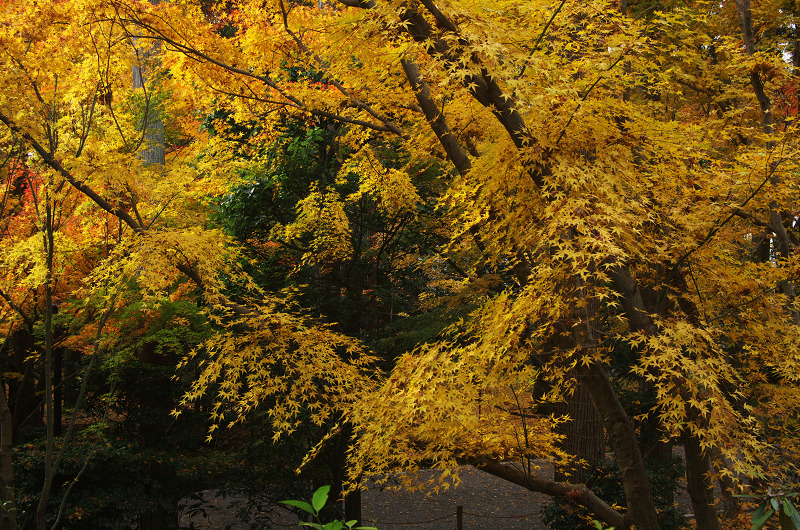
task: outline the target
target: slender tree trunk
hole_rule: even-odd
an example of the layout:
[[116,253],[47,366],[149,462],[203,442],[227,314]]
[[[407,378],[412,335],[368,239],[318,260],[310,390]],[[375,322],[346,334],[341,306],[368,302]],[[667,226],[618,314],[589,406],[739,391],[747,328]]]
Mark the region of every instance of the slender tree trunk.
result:
[[2,505],[0,509],[0,530],[17,530],[17,525],[14,480],[12,456],[13,452],[13,417],[7,400],[5,384],[0,389],[0,501]]
[[[165,163],[165,135],[162,106],[153,82],[147,83],[155,76],[159,66],[160,41],[151,42],[133,42],[139,63],[132,67],[133,88],[142,91],[144,104],[140,126],[142,146],[138,156],[147,166],[162,167]],[[160,505],[143,510],[139,516],[139,530],[171,530],[179,527],[179,514],[177,508],[177,499],[170,499],[170,503],[174,502],[175,506],[164,507]],[[139,353],[139,360],[143,365],[160,366],[170,366],[173,360],[155,354],[155,344],[146,344]],[[140,438],[143,450],[157,445],[159,439],[163,432],[151,424],[141,423],[140,428]],[[174,472],[170,469],[154,467],[150,474],[163,480],[170,480]],[[164,404],[154,403],[143,395],[141,405],[146,409],[160,408]],[[135,208],[137,197],[131,195],[131,201]],[[153,5],[159,1],[151,1]]]
[[57,437],[61,435],[62,428],[63,380],[63,351],[60,347],[53,350],[53,392],[54,408],[53,412],[54,418],[54,435]]

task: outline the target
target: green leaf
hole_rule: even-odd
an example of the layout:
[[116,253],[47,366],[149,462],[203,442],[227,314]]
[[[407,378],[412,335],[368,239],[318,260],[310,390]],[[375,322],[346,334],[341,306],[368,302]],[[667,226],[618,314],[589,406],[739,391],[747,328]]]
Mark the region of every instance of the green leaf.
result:
[[310,514],[315,514],[314,510],[310,504],[306,502],[297,500],[289,500],[285,501],[280,501],[281,503],[298,508]]
[[783,510],[790,518],[796,530],[800,530],[800,514],[792,502],[787,499],[784,499],[783,506]]
[[322,525],[318,524],[319,523],[300,522],[299,525],[302,526],[308,526],[313,528],[316,530],[325,530]]
[[318,513],[325,505],[328,499],[330,488],[328,484],[317,489],[313,495],[312,500],[312,504],[315,513]]
[[780,512],[781,511],[780,504],[777,498],[773,497],[769,499],[773,508],[776,512]]
[[765,498],[755,511],[753,515],[752,521],[755,525],[756,520],[760,519],[763,515],[768,505],[769,499]]
[[344,526],[342,522],[338,520],[334,520],[324,525],[323,530],[341,530],[345,527]]
[[789,515],[783,510],[781,510],[778,515],[779,523],[782,530],[795,530],[795,527]]
[[770,509],[769,511],[763,514],[761,518],[754,522],[753,526],[752,526],[751,530],[759,530],[763,527],[767,520],[771,517],[775,510]]

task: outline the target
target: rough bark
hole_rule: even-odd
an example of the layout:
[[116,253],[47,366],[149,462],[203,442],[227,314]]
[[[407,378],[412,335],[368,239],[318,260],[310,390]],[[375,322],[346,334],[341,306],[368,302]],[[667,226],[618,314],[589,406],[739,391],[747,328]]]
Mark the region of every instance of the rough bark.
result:
[[690,434],[684,429],[681,434],[686,456],[687,489],[692,502],[697,527],[706,530],[722,530],[715,506],[713,486],[710,471],[710,458],[701,448],[698,438]]
[[147,164],[165,165],[165,133],[163,115],[157,96],[152,86],[148,89],[148,77],[152,77],[155,70],[157,57],[160,51],[160,44],[158,40],[150,45],[146,46],[135,44],[140,63],[132,66],[132,72],[133,88],[143,91],[144,97],[144,107],[142,111],[142,120],[140,127],[142,134],[140,142],[145,147],[139,153],[139,157]]
[[[575,462],[569,469],[562,469],[556,466],[554,480],[576,483],[585,483],[589,477],[594,466],[603,458],[605,453],[603,421],[594,404],[585,381],[579,378],[572,394],[556,413],[560,415],[568,415],[570,420],[561,426],[560,430],[565,436],[561,448],[583,462]],[[596,305],[587,297],[589,288],[582,281],[574,279],[575,291],[580,301],[572,310],[572,317],[576,320],[571,329],[571,343],[564,345],[566,350],[578,344],[585,356],[597,350],[597,337],[593,329],[596,318]]]
[[638,530],[654,530],[660,528],[659,520],[634,426],[614,392],[608,377],[602,368],[595,364],[576,368],[581,381],[586,387],[596,408],[602,419],[613,448],[621,474],[628,508],[628,517]]
[[556,467],[554,477],[557,482],[585,483],[590,477],[595,465],[604,458],[604,432],[602,420],[593,406],[589,393],[584,384],[579,382],[572,396],[564,403],[555,409],[555,414],[559,416],[568,415],[570,420],[558,427],[558,432],[566,437],[560,448],[584,462],[577,463],[568,468]]

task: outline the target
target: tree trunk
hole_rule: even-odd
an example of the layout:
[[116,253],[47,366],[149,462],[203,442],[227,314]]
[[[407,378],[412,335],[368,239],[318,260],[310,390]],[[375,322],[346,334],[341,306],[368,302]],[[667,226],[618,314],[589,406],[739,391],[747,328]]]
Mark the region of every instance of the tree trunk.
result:
[[362,519],[362,507],[361,490],[357,488],[348,493],[344,498],[345,521],[350,521],[354,520],[357,521],[356,526],[360,526]]
[[588,366],[581,366],[577,369],[582,382],[586,385],[587,390],[596,408],[603,420],[606,432],[612,444],[620,471],[625,492],[628,510],[627,520],[634,524],[637,530],[660,530],[660,523],[634,426],[615,394],[607,376],[600,366],[592,364]]
[[26,326],[14,331],[11,337],[11,347],[13,355],[15,370],[22,374],[22,379],[16,384],[9,383],[9,405],[12,410],[14,425],[13,431],[15,437],[19,428],[25,425],[42,426],[42,416],[36,396],[34,365],[34,360],[30,358],[34,345],[31,330]]
[[[159,66],[160,41],[151,42],[145,41],[134,41],[134,48],[139,62],[132,67],[133,88],[141,90],[144,95],[144,105],[140,127],[142,148],[137,156],[147,165],[160,166],[165,165],[165,133],[162,109],[152,82],[148,85]],[[174,506],[163,506],[160,502],[139,514],[139,530],[173,530],[179,527],[179,517],[176,498]],[[143,449],[155,447],[164,430],[155,427],[155,422],[140,422],[140,442]],[[172,359],[156,354],[155,344],[147,344],[138,352],[139,360],[143,365],[166,366],[172,365]],[[150,401],[143,395],[140,405],[143,409],[150,410],[163,408],[163,404]],[[174,472],[170,469],[152,469],[153,476],[169,479],[169,474]],[[138,199],[133,193],[130,199],[135,210]]]
[[165,162],[165,133],[162,110],[157,95],[153,90],[152,83],[149,89],[147,85],[148,79],[157,70],[156,66],[161,47],[159,40],[145,46],[140,43],[134,43],[138,61],[132,68],[133,88],[142,90],[144,97],[144,107],[142,111],[142,120],[140,127],[144,148],[139,153],[139,157],[147,164],[154,164],[163,166]]
[[53,405],[53,376],[52,372],[53,352],[53,296],[52,284],[53,276],[54,242],[53,205],[48,191],[45,195],[45,230],[42,235],[46,256],[45,305],[45,346],[44,369],[44,386],[46,409],[46,427],[47,437],[45,455],[45,466],[44,481],[39,500],[36,513],[36,522],[37,530],[47,530],[47,508],[56,471],[53,460],[55,444]]
[[16,530],[17,526],[13,467],[12,463],[13,447],[13,417],[6,396],[5,383],[0,390],[0,501],[2,505],[0,509],[0,530]]
[[63,348],[54,348],[53,353],[53,403],[54,407],[53,411],[54,419],[54,436],[60,436],[62,430],[63,378]]
[[590,477],[594,466],[605,457],[603,422],[595,409],[585,385],[579,382],[572,396],[565,402],[556,407],[555,415],[568,415],[570,419],[566,423],[559,426],[558,432],[566,437],[560,447],[570,454],[583,461],[574,465],[567,469],[557,467],[554,473],[554,480],[576,484],[586,482]]
[[713,485],[711,481],[710,457],[704,453],[697,438],[689,433],[684,429],[680,435],[686,452],[686,468],[687,490],[691,499],[698,528],[705,530],[721,530],[718,516],[715,507]]

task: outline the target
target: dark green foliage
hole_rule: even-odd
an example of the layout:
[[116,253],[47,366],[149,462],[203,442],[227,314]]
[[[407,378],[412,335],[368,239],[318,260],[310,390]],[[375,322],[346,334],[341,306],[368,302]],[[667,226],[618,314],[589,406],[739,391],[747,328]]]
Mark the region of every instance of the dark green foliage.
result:
[[[364,196],[358,201],[345,201],[353,254],[339,263],[323,266],[300,266],[302,256],[307,250],[309,242],[300,238],[290,241],[283,241],[274,228],[291,224],[297,218],[296,206],[314,188],[322,192],[334,192],[344,199],[359,189],[358,175],[339,175],[343,163],[352,152],[337,143],[340,125],[322,122],[311,124],[298,120],[286,120],[280,138],[263,149],[264,161],[256,162],[242,175],[246,182],[232,188],[217,205],[214,221],[243,243],[251,259],[244,267],[264,289],[275,292],[291,287],[294,300],[312,316],[338,325],[346,333],[357,334],[364,330],[372,330],[396,319],[398,314],[412,311],[417,297],[426,287],[424,278],[420,279],[416,265],[409,270],[400,270],[395,265],[397,257],[413,253],[423,254],[442,243],[435,235],[427,215],[437,194],[432,185],[443,169],[430,165],[411,168],[421,197],[432,204],[420,205],[420,216],[394,217],[381,210],[370,196]],[[370,147],[386,168],[400,168],[408,164],[408,155],[391,142],[376,141]],[[252,137],[249,132],[238,131],[242,138]]]
[[273,443],[268,419],[255,414],[250,420],[219,436],[220,442],[214,449],[224,454],[229,464],[215,485],[217,495],[228,502],[228,507],[240,522],[247,524],[253,530],[272,528],[276,510],[285,510],[279,503],[283,499],[305,497],[312,489],[312,485],[331,481],[332,477],[324,461],[327,455],[323,456],[321,461],[309,466],[299,476],[296,472],[296,466],[322,434],[307,426]]
[[[265,148],[266,162],[254,163],[242,175],[246,182],[232,188],[227,195],[220,200],[214,220],[239,240],[267,240],[273,227],[277,224],[287,224],[294,221],[296,203],[308,194],[313,182],[323,189],[332,184],[341,163],[337,157],[333,131],[322,127],[307,127],[304,123],[290,122],[285,127],[284,132],[277,141]],[[257,129],[247,129],[242,125],[235,125],[238,129],[225,134],[235,134],[243,141],[257,133]]]
[[[207,427],[205,415],[188,412],[175,419],[169,416],[193,375],[191,368],[175,379],[174,364],[209,333],[208,325],[195,304],[187,301],[172,302],[164,300],[158,307],[144,307],[140,301],[132,302],[114,316],[113,324],[126,340],[123,346],[111,352],[101,351],[101,361],[90,375],[84,404],[81,408],[74,436],[66,445],[63,461],[55,478],[48,515],[53,520],[68,485],[85,469],[69,494],[63,518],[63,528],[89,529],[128,528],[144,514],[166,514],[177,523],[180,499],[190,499],[195,492],[213,485],[212,477],[223,467],[203,445]],[[20,433],[14,455],[21,528],[32,528],[35,509],[44,478],[44,432],[39,429]],[[89,364],[89,357],[73,354],[67,364],[64,393],[65,408],[76,402],[79,386]],[[75,321],[64,325],[71,328],[95,324]],[[58,452],[63,439],[56,439]],[[71,417],[72,411],[67,409],[65,419]]]
[[404,353],[412,351],[421,345],[442,338],[449,327],[460,319],[467,317],[474,308],[474,305],[464,304],[457,308],[451,309],[440,307],[427,312],[399,318],[383,327],[368,334],[365,341],[373,350],[381,352],[386,361],[383,368],[387,370],[391,368],[397,358]]
[[[683,462],[677,458],[663,465],[649,465],[648,474],[662,530],[678,530],[690,527],[684,514],[669,501],[677,487],[678,479],[683,473]],[[551,528],[557,530],[597,530],[592,517],[586,509],[570,501],[555,498],[543,508],[543,521]],[[623,512],[626,501],[619,470],[615,462],[608,460],[598,464],[587,484],[596,495],[612,506],[619,506]]]
[[[130,529],[141,513],[160,512],[178,514],[178,500],[185,497],[187,507],[192,493],[208,487],[214,470],[214,460],[202,452],[187,453],[171,450],[141,450],[138,443],[118,437],[110,437],[96,429],[85,429],[67,448],[64,460],[54,482],[54,487],[49,506],[50,520],[53,520],[66,487],[78,474],[88,458],[88,466],[70,493],[62,520],[64,529],[96,530],[107,529]],[[44,460],[44,442],[21,444],[14,451],[15,468],[20,528],[33,528],[38,495],[43,481]]]

